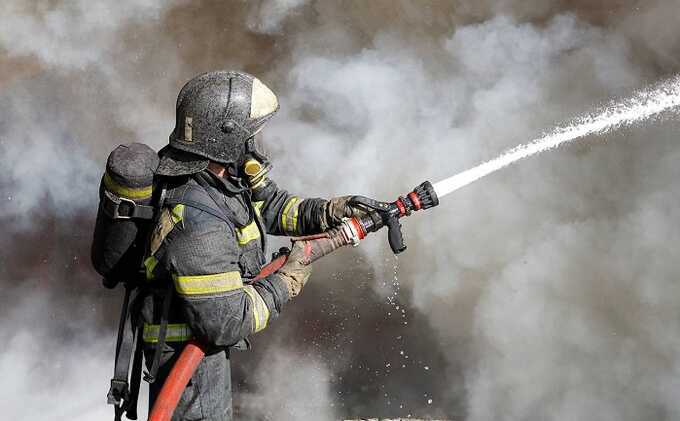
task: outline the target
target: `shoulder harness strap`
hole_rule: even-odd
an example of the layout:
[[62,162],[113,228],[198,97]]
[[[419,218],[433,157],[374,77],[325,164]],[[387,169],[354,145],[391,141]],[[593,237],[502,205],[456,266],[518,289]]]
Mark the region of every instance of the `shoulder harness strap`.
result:
[[[220,206],[219,198],[212,196],[209,186],[195,186],[187,185],[182,188],[173,191],[169,193],[165,204],[171,206],[181,204],[201,210],[223,221],[229,225],[234,226],[235,217],[232,211],[224,205]],[[197,182],[201,183],[203,180],[196,178]]]

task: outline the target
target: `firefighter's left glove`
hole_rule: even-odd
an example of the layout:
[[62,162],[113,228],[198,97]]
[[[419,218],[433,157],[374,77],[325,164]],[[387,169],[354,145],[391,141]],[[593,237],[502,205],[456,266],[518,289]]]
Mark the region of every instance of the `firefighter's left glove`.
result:
[[325,231],[329,229],[341,225],[343,218],[350,218],[354,217],[361,218],[367,215],[368,212],[359,205],[349,203],[353,196],[341,196],[329,200],[325,205],[324,217],[322,223],[322,231]]
[[305,241],[299,241],[294,243],[290,253],[286,262],[277,272],[282,280],[287,285],[290,298],[298,296],[311,275],[312,267],[310,263],[310,248],[305,246]]

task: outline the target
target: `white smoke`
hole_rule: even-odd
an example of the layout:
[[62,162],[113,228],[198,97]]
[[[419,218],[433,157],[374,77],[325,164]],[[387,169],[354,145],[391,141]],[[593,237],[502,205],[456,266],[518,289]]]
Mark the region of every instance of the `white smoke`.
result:
[[[53,311],[49,293],[43,290],[30,290],[24,286],[14,295],[18,305],[3,315],[3,322],[0,326],[0,334],[5,340],[3,351],[0,355],[0,369],[3,373],[0,389],[5,417],[16,420],[84,420],[112,418],[112,409],[105,404],[106,379],[110,378],[113,364],[111,355],[116,339],[111,336],[104,336],[93,328],[91,318],[96,316],[94,311],[83,311],[78,318],[61,318],[57,321],[53,319],[55,313],[64,313],[63,309]],[[140,397],[140,414],[144,414],[148,400],[143,393]],[[76,299],[70,299],[83,309],[92,308],[91,303],[80,302]]]
[[[677,70],[677,5],[655,0],[639,11],[622,10],[603,26],[587,23],[588,12],[561,15],[557,2],[465,1],[428,8],[409,1],[377,1],[347,5],[316,1],[261,2],[238,5],[126,1],[120,9],[101,2],[3,3],[0,7],[0,45],[7,59],[33,57],[39,69],[29,75],[18,73],[0,93],[0,164],[3,168],[1,220],[13,222],[3,242],[1,279],[3,292],[41,273],[60,297],[84,294],[83,300],[10,300],[3,310],[3,336],[9,345],[0,360],[4,374],[0,389],[15,396],[8,412],[13,419],[38,419],[44,402],[63,402],[65,395],[43,387],[45,376],[75,397],[73,419],[95,419],[111,414],[103,401],[111,368],[113,332],[90,325],[91,309],[111,309],[102,319],[114,321],[117,301],[107,306],[96,281],[82,289],[92,272],[67,265],[73,256],[59,252],[42,261],[46,250],[79,249],[85,262],[89,231],[71,235],[83,214],[93,217],[97,182],[106,155],[116,144],[138,139],[158,148],[172,129],[174,97],[184,81],[198,73],[220,67],[246,68],[280,93],[281,111],[264,132],[281,186],[308,196],[356,193],[389,200],[427,179],[436,181],[479,163],[615,96],[623,96]],[[403,402],[409,410],[364,397],[374,389],[362,360],[378,352],[393,352],[394,343],[378,342],[374,329],[385,325],[385,314],[361,277],[373,270],[372,287],[380,293],[381,261],[387,246],[381,233],[360,247],[372,269],[339,279],[318,276],[330,271],[343,274],[365,261],[346,251],[319,263],[308,289],[258,341],[277,335],[309,335],[309,317],[323,325],[334,306],[353,313],[335,347],[291,355],[291,345],[267,346],[256,362],[251,356],[238,357],[256,391],[239,398],[247,415],[280,414],[282,419],[329,419],[343,415],[497,419],[677,419],[678,313],[676,223],[680,209],[673,201],[678,170],[677,124],[669,121],[606,135],[604,141],[576,144],[506,169],[446,198],[439,207],[410,217],[403,225],[409,248],[399,260],[402,300],[416,319],[407,326],[423,335],[403,345],[413,361],[437,349],[444,358],[397,387],[391,402]],[[60,305],[68,307],[86,325],[64,341],[61,331],[34,329],[36,321],[51,319],[50,309],[61,309],[46,326],[51,328],[69,321]],[[353,379],[352,398],[335,396],[337,372]],[[27,348],[48,348],[62,365],[37,370],[46,359]],[[46,313],[8,313],[18,306],[45,308]],[[57,227],[31,217],[42,210],[57,222]],[[329,311],[321,315],[292,309],[315,305]],[[361,402],[361,415],[337,402]],[[420,385],[446,384],[437,390],[413,390]],[[398,368],[379,381],[394,384]],[[27,222],[40,234],[23,234]],[[402,325],[389,340],[408,332]],[[286,413],[273,412],[280,403]]]
[[24,86],[6,90],[12,93],[0,99],[0,109],[2,113],[0,120],[0,162],[6,170],[2,182],[4,195],[0,199],[0,217],[15,219],[16,225],[7,227],[7,232],[30,227],[33,213],[57,208],[62,215],[72,215],[95,200],[101,170],[88,154],[86,147],[78,142],[68,121],[60,120],[52,104],[42,99],[31,98],[32,90]]
[[[165,123],[173,106],[157,107],[142,82],[131,75],[130,62],[143,61],[142,56],[123,61],[116,58],[127,55],[125,33],[137,24],[154,25],[174,5],[181,2],[126,0],[115,3],[100,1],[71,1],[41,2],[5,1],[0,6],[0,46],[6,55],[5,61],[29,57],[36,63],[28,78],[16,80],[7,87],[0,103],[0,165],[8,169],[2,182],[7,184],[7,193],[1,198],[0,215],[16,219],[22,229],[29,223],[31,211],[38,209],[56,209],[64,215],[94,204],[101,163],[91,158],[103,159],[113,143],[146,142],[159,147],[167,135]],[[177,56],[172,52],[155,58],[177,62]],[[166,65],[166,77],[171,77],[172,65]],[[21,69],[17,69],[17,77],[21,78]]]
[[[85,252],[74,256],[72,249],[89,240],[91,227],[90,219],[96,209],[97,189],[103,166],[102,159],[115,144],[146,140],[150,125],[165,132],[158,122],[164,110],[152,106],[147,94],[130,74],[129,60],[123,61],[116,58],[126,54],[124,35],[130,25],[153,22],[172,6],[171,2],[126,1],[114,3],[103,1],[73,1],[41,2],[5,1],[0,4],[0,60],[7,70],[7,81],[0,94],[0,166],[3,170],[0,201],[0,217],[3,222],[1,283],[4,294],[1,333],[6,345],[0,357],[2,406],[5,417],[20,420],[92,420],[112,417],[112,407],[106,405],[106,394],[113,367],[114,337],[107,322],[105,330],[96,321],[116,319],[115,311],[101,316],[107,298],[119,295],[103,290],[96,276],[85,266],[89,260]],[[144,387],[140,402],[140,413],[145,415],[147,402]],[[27,69],[12,64],[22,60],[30,61]],[[88,213],[85,223],[77,219]],[[96,294],[90,294],[90,287],[98,288]]]
[[122,42],[119,31],[127,24],[159,19],[173,2],[138,0],[124,0],[113,3],[101,0],[93,1],[79,0],[75,1],[38,2],[4,1],[0,7],[2,26],[0,30],[0,43],[11,56],[34,55],[54,70],[67,71],[91,65],[98,66],[108,62],[108,55]]
[[245,393],[242,398],[245,403],[240,409],[252,419],[289,419],[293,420],[312,419],[335,419],[333,398],[329,380],[331,375],[325,363],[317,360],[313,357],[307,357],[302,361],[301,355],[288,352],[284,346],[271,347],[266,360],[266,366],[257,371],[251,380],[258,388],[252,393]]

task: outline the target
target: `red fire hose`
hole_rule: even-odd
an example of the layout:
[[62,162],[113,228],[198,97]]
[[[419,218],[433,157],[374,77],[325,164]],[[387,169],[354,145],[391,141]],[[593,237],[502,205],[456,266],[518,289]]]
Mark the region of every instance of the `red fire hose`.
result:
[[[295,241],[306,241],[308,246],[315,241],[316,247],[305,247],[306,250],[311,250],[308,261],[310,263],[340,247],[351,244],[356,246],[369,232],[374,232],[385,226],[389,228],[388,239],[391,247],[395,254],[403,251],[406,247],[403,242],[398,219],[411,214],[411,212],[436,206],[439,202],[430,182],[426,182],[416,187],[414,191],[392,203],[377,202],[357,196],[355,202],[375,211],[374,216],[345,220],[341,226],[322,234],[296,238]],[[148,421],[170,421],[174,411],[186,386],[205,355],[204,347],[195,340],[187,343],[166,379],[150,413]],[[282,254],[263,267],[260,273],[255,277],[254,281],[264,278],[280,269],[285,263],[289,256]]]
[[187,384],[205,355],[202,345],[193,340],[188,342],[174,365],[155,402],[149,416],[149,421],[170,421],[173,413]]
[[[183,392],[192,376],[205,355],[203,345],[196,341],[190,340],[186,345],[170,372],[153,406],[148,419],[150,421],[170,421]],[[262,268],[261,272],[257,276],[255,280],[261,279],[275,272],[283,266],[287,259],[287,255],[281,255]]]

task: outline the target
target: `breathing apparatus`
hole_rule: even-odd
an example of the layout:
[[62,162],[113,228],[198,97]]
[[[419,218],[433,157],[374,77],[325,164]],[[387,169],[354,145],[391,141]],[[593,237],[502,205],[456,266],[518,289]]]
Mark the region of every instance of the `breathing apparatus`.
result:
[[256,190],[260,188],[266,184],[266,176],[273,166],[267,161],[261,161],[251,156],[246,157],[246,158],[242,168],[242,172],[246,179],[247,184],[249,185],[251,189]]

